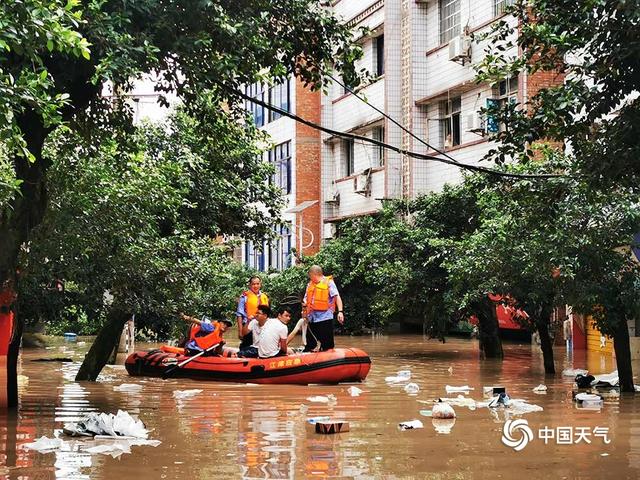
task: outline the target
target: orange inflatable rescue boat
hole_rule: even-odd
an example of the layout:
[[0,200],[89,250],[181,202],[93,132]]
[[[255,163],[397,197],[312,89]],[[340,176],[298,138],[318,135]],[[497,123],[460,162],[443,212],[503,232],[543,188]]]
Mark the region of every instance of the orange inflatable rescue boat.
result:
[[[363,381],[371,368],[371,360],[364,351],[354,348],[337,348],[329,351],[301,353],[264,359],[256,358],[238,358],[229,356],[229,351],[222,356],[199,357],[181,367],[172,371],[171,377],[177,377],[230,382],[241,382],[267,384],[300,384],[304,385],[312,383],[330,384]],[[182,350],[171,346],[146,352],[135,352],[128,357],[125,364],[128,373],[133,376],[150,376],[159,377],[169,368],[189,358],[182,354]]]

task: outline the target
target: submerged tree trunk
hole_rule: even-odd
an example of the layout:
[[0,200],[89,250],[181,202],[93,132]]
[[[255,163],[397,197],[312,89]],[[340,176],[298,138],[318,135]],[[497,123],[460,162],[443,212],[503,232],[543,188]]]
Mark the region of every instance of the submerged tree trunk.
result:
[[615,354],[621,392],[635,392],[632,369],[630,345],[629,334],[626,319],[622,318],[618,323],[613,337]]
[[116,309],[109,312],[107,321],[98,334],[84,360],[74,380],[79,381],[84,380],[95,381],[101,371],[108,361],[112,353],[117,346],[125,323],[130,318],[130,314],[124,312]]
[[[19,258],[22,247],[29,239],[30,231],[41,223],[48,202],[44,182],[44,174],[47,166],[42,157],[42,150],[48,130],[43,127],[37,115],[32,112],[27,112],[19,118],[18,123],[24,134],[28,149],[36,158],[32,161],[24,157],[14,157],[15,177],[21,181],[20,190],[10,204],[0,211],[0,288],[8,288],[18,291],[19,273]],[[22,332],[22,323],[14,307],[14,334],[8,349],[7,362],[7,384],[2,386],[7,392],[8,407],[12,408],[18,406],[17,368]]]
[[482,299],[478,301],[473,305],[474,311],[478,317],[479,321],[479,334],[480,354],[481,358],[495,358],[502,359],[504,356],[501,340],[499,337],[498,323],[495,305],[496,304],[485,295]]
[[546,374],[555,374],[555,370],[553,350],[553,344],[550,336],[549,327],[549,323],[550,311],[547,309],[541,309],[541,313],[540,317],[536,319],[537,328],[540,336],[541,348],[543,356],[544,369]]

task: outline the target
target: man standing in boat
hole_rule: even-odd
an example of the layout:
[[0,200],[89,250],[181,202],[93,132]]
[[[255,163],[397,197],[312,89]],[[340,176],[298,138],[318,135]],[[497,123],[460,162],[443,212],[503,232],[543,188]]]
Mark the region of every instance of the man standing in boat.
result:
[[238,349],[245,350],[253,345],[253,336],[248,327],[250,321],[255,318],[258,306],[263,305],[269,306],[270,302],[268,297],[265,293],[261,292],[261,278],[257,276],[252,276],[248,282],[249,289],[243,292],[239,299],[236,313],[236,317],[238,330],[238,336],[241,341]]
[[306,316],[309,322],[309,333],[304,351],[324,351],[334,348],[334,337],[333,324],[334,314],[337,306],[337,319],[340,324],[344,323],[343,303],[336,286],[331,276],[324,276],[322,268],[314,264],[308,271],[309,281],[303,301],[303,309],[306,309]]

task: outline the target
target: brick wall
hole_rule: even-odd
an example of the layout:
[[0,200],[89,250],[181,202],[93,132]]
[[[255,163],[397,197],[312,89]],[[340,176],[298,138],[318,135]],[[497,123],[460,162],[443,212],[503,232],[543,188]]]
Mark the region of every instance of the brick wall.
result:
[[[322,237],[320,217],[321,195],[321,135],[319,131],[303,124],[296,123],[296,132],[295,191],[295,205],[299,204],[307,200],[318,200],[316,204],[297,214],[297,224],[300,225],[300,217],[302,214],[303,226],[313,231],[313,243],[300,253],[309,255],[318,251]],[[295,82],[296,98],[296,114],[317,124],[321,124],[320,92],[312,92],[304,87],[302,83],[296,78]],[[303,245],[308,244],[311,239],[307,233],[303,233]]]

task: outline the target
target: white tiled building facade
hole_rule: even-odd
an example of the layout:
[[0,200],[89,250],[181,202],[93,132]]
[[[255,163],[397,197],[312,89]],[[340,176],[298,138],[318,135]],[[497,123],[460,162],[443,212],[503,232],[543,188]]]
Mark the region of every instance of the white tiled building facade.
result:
[[[365,52],[359,66],[366,68],[376,76],[377,80],[356,92],[430,145],[428,147],[402,130],[335,82],[328,96],[322,97],[322,122],[327,127],[383,140],[387,143],[416,152],[441,156],[434,149],[445,151],[459,162],[476,164],[492,146],[488,133],[495,132],[499,125],[480,117],[479,110],[491,102],[522,101],[526,90],[526,78],[506,79],[498,85],[479,85],[474,82],[475,73],[471,66],[484,56],[484,45],[470,41],[470,35],[486,32],[497,18],[515,21],[503,15],[503,8],[512,0],[336,0],[330,7],[336,15],[355,29],[365,25],[370,34],[358,39]],[[441,189],[445,183],[461,181],[461,170],[456,167],[430,161],[413,159],[363,142],[354,142],[322,135],[322,199],[323,238],[328,239],[335,235],[335,226],[340,220],[377,211],[381,208],[381,200],[388,198],[413,198],[419,194]]]

